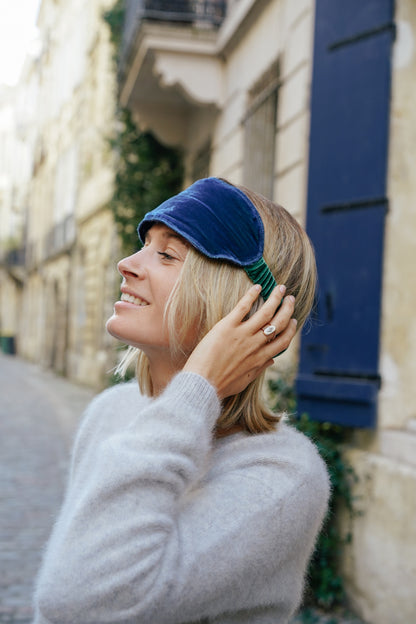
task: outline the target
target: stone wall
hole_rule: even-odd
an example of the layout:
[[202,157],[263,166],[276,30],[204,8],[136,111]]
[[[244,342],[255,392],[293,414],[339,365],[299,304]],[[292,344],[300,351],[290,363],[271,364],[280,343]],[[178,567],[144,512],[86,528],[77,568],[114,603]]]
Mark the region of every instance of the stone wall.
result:
[[397,38],[394,45],[390,132],[388,186],[389,208],[386,223],[383,285],[382,326],[380,362],[382,385],[379,397],[378,426],[376,432],[357,435],[356,448],[347,453],[359,478],[356,489],[357,506],[361,513],[353,521],[353,542],[346,552],[344,563],[349,596],[356,609],[369,624],[407,624],[416,620],[416,383],[416,320],[415,316],[416,298],[414,267],[416,244],[416,178],[414,174],[414,165],[416,154],[416,82],[416,6],[413,0],[397,0],[396,7]]
[[110,210],[106,207],[113,190],[114,166],[109,141],[114,129],[116,98],[116,78],[109,29],[102,16],[104,10],[113,3],[108,0],[96,0],[86,3],[76,0],[58,6],[50,0],[43,0],[37,21],[43,43],[42,53],[34,65],[38,83],[36,126],[37,136],[33,157],[34,165],[28,205],[27,230],[28,258],[20,325],[19,352],[26,357],[96,388],[105,384],[107,372],[115,361],[115,343],[105,334],[105,317],[116,294],[118,246],[115,228]]

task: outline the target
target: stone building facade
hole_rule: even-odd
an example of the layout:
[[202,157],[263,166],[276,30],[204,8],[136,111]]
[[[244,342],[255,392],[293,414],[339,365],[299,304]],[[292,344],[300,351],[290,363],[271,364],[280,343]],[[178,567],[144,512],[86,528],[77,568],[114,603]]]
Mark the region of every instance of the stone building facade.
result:
[[[15,135],[15,126],[12,106],[13,102],[12,90],[5,87],[0,90],[0,143],[1,147],[0,152],[0,276],[0,335],[2,339],[15,336],[16,332],[16,307],[19,296],[19,284],[6,267],[6,260],[13,246],[15,247],[14,241],[21,239],[21,224],[16,218],[16,212],[13,205],[13,191],[14,185],[13,172],[9,170],[7,163],[14,160],[13,155],[10,154],[11,148],[10,144]],[[8,300],[12,305],[5,305]]]
[[103,384],[106,374],[114,361],[113,342],[104,330],[104,320],[109,314],[117,289],[118,280],[115,265],[118,244],[111,212],[106,206],[113,192],[114,163],[108,140],[114,130],[115,110],[115,76],[109,30],[102,17],[103,12],[111,3],[101,0],[85,3],[80,0],[64,3],[42,0],[38,20],[42,50],[30,69],[37,82],[36,115],[36,140],[34,144],[25,236],[26,250],[26,276],[23,290],[18,339],[20,354],[81,382],[98,388]]
[[[216,2],[195,3],[193,14],[186,3],[175,4],[178,13],[165,18],[158,3],[127,2],[128,15],[120,74],[120,101],[130,109],[143,129],[150,129],[165,143],[182,147],[186,157],[186,183],[204,175],[224,176],[235,183],[243,183],[281,203],[303,223],[308,222],[312,169],[309,157],[312,138],[310,131],[312,119],[311,99],[316,75],[316,16],[328,14],[341,32],[340,40],[330,45],[349,72],[346,57],[348,45],[364,42],[362,49],[368,56],[361,61],[371,63],[372,43],[384,42],[386,48],[384,79],[385,108],[390,104],[386,126],[389,148],[385,155],[387,173],[381,182],[387,189],[387,197],[366,198],[351,205],[355,212],[388,205],[387,214],[383,213],[384,239],[376,242],[383,251],[380,305],[376,301],[376,323],[380,319],[381,332],[377,335],[378,363],[374,375],[338,374],[335,385],[327,375],[322,396],[314,398],[323,405],[327,399],[336,407],[338,398],[324,394],[332,387],[354,386],[355,398],[342,403],[344,416],[371,403],[377,417],[370,427],[357,427],[348,454],[359,478],[356,491],[362,513],[353,520],[353,542],[346,550],[343,563],[349,599],[368,624],[406,624],[416,619],[416,524],[416,452],[415,387],[416,361],[413,356],[415,288],[412,274],[416,229],[413,207],[416,191],[412,167],[415,154],[416,113],[412,104],[416,66],[416,9],[412,0],[370,2],[359,11],[352,10],[350,3],[334,2],[339,15],[331,15],[331,3],[324,0],[234,0],[223,4]],[[278,360],[281,367],[296,366],[300,353],[293,350]],[[366,153],[365,141],[374,141],[375,135],[366,136],[365,130],[355,149]],[[323,208],[332,214],[348,207],[342,204]],[[358,269],[363,274],[368,270],[364,258]],[[382,15],[393,16],[377,23],[378,10]],[[367,397],[360,405],[359,393]],[[346,176],[352,175],[345,163]]]
[[0,335],[3,349],[7,352],[14,352],[16,348],[16,337],[19,331],[19,320],[24,279],[24,251],[23,247],[24,225],[24,218],[28,200],[28,187],[31,176],[31,155],[34,141],[33,110],[29,103],[31,98],[21,97],[25,94],[34,95],[33,84],[29,78],[24,90],[9,86],[0,87]]

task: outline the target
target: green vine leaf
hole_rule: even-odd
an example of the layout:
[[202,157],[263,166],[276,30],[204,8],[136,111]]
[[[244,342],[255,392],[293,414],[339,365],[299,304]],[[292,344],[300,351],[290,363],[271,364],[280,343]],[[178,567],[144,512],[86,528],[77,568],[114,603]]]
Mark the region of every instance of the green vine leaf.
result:
[[338,520],[338,513],[341,508],[345,509],[349,515],[350,520],[358,513],[355,508],[355,500],[352,493],[352,487],[357,480],[353,467],[348,463],[343,452],[351,436],[351,430],[331,423],[312,421],[307,414],[296,415],[296,398],[293,386],[284,376],[269,381],[274,411],[287,413],[289,422],[313,441],[327,465],[332,487],[332,494],[327,515],[308,569],[308,586],[303,606],[323,609],[327,611],[335,607],[342,606],[345,601],[344,583],[339,571],[339,563],[343,546],[353,540],[350,532],[345,535],[341,533]]
[[114,216],[117,229],[120,236],[124,253],[129,254],[137,250],[139,245],[139,241],[136,230],[138,224],[147,212],[181,190],[183,179],[183,158],[180,150],[167,147],[158,142],[156,138],[149,132],[142,133],[132,119],[130,111],[123,109],[118,112],[117,134],[115,138],[110,139],[110,144],[116,155],[116,171],[114,192],[109,204]]

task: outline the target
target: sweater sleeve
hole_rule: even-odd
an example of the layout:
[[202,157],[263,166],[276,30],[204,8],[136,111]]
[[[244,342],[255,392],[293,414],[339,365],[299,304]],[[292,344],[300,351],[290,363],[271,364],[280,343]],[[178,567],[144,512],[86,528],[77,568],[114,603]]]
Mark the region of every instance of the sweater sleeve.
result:
[[[255,466],[248,477],[234,469],[204,485],[203,478],[210,455],[212,429],[220,413],[220,405],[214,390],[205,379],[191,373],[179,373],[161,396],[145,405],[140,414],[123,419],[124,426],[106,435],[92,437],[88,444],[78,439],[70,483],[64,504],[50,540],[36,590],[37,624],[90,624],[105,623],[178,624],[233,611],[268,603],[279,582],[283,601],[293,594],[292,581],[298,576],[296,592],[300,594],[303,572],[321,521],[326,496],[325,487],[317,486],[322,475],[318,468],[302,482],[292,469],[282,468],[278,496],[268,484],[267,466]],[[270,546],[277,541],[280,545],[271,558]],[[303,500],[303,513],[295,512]],[[246,590],[241,594],[242,576]],[[310,496],[311,485],[317,490]]]

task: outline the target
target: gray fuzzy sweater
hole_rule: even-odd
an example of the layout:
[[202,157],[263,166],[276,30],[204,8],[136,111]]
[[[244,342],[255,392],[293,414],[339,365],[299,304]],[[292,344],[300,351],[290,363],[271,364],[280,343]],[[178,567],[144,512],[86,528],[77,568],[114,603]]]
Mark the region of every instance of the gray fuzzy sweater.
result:
[[286,624],[301,600],[305,570],[327,507],[329,484],[326,468],[311,441],[282,422],[276,432],[257,435],[241,433],[213,441],[212,430],[220,412],[220,403],[211,384],[194,373],[179,373],[157,399],[142,397],[136,383],[123,384],[102,392],[89,405],[75,442],[66,496],[44,556],[35,594],[35,624],[178,624],[202,622],[212,624]]

